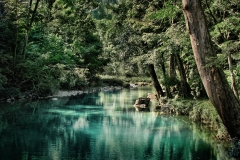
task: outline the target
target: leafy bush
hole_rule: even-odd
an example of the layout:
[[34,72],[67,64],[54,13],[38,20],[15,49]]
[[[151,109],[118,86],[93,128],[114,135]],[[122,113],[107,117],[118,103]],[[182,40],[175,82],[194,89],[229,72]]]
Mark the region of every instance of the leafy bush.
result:
[[75,68],[71,70],[66,70],[61,72],[61,76],[59,77],[60,81],[61,90],[62,89],[80,89],[88,85],[88,79],[87,77],[89,73],[88,70],[79,68]]
[[162,84],[165,86],[171,87],[169,86],[174,86],[180,83],[180,81],[175,77],[169,77],[167,76],[165,80],[163,80]]
[[102,83],[107,85],[110,86],[122,86],[123,85],[123,81],[122,80],[113,78],[114,79],[102,79]]

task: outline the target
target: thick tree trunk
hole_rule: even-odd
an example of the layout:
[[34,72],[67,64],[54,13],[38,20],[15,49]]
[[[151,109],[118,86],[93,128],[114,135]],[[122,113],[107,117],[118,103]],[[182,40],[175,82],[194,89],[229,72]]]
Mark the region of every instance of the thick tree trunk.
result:
[[184,14],[186,22],[186,26],[189,33],[196,63],[197,63],[198,70],[207,93],[210,100],[216,109],[228,131],[231,137],[235,137],[240,138],[240,105],[238,100],[231,89],[225,77],[222,69],[210,64],[211,60],[217,58],[212,45],[209,32],[206,23],[205,15],[201,6],[201,0],[182,0]]
[[158,98],[160,98],[160,96],[164,96],[164,94],[159,82],[155,71],[154,66],[153,64],[149,64],[149,70],[151,78],[153,82],[153,84],[157,93]]
[[178,68],[181,80],[181,89],[180,89],[182,93],[180,94],[184,97],[182,98],[192,98],[193,96],[191,94],[191,89],[187,81],[187,80],[186,76],[185,71],[181,57],[180,57],[178,53],[176,56],[178,64]]

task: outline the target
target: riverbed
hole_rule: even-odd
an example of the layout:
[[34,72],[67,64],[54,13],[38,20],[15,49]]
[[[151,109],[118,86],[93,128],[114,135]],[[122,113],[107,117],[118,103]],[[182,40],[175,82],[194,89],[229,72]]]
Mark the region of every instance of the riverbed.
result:
[[[32,101],[24,101],[12,103],[0,103],[0,159],[6,160],[29,159],[70,160],[106,160],[110,159],[123,160],[144,160],[148,159],[155,160],[197,160],[195,159],[206,160],[229,159],[227,148],[228,144],[216,141],[209,130],[205,128],[200,124],[193,123],[186,117],[170,115],[160,115],[152,111],[152,109],[148,112],[137,112],[133,106],[136,99],[140,97],[146,97],[148,93],[154,93],[153,88],[147,87],[138,87],[140,88],[103,91],[68,97],[54,98],[46,100]],[[151,108],[155,105],[151,102]]]

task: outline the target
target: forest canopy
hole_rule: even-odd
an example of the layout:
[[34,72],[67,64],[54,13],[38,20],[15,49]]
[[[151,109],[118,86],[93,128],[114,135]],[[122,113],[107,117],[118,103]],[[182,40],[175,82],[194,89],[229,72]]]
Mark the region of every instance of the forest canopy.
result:
[[[0,63],[0,98],[19,97],[23,93],[27,93],[42,96],[50,95],[61,89],[74,90],[100,85],[99,75],[109,75],[117,77],[149,77],[148,65],[154,65],[157,74],[161,84],[169,94],[177,89],[182,97],[189,97],[186,93],[190,90],[192,96],[196,97],[207,96],[205,91],[196,66],[188,34],[186,30],[184,17],[182,11],[182,2],[170,0],[165,1],[151,0],[96,0],[90,1],[84,0],[3,0],[0,3],[0,52],[1,56]],[[217,58],[210,59],[207,66],[216,65],[223,69],[229,83],[237,96],[240,79],[240,71],[239,67],[240,50],[239,45],[240,31],[239,0],[233,0],[229,1],[207,0],[201,3],[205,14],[214,47],[217,52]]]

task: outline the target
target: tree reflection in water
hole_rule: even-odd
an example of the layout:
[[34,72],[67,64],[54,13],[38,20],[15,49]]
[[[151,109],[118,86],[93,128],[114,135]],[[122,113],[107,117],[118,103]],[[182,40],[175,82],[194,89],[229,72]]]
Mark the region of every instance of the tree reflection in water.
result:
[[221,157],[216,148],[211,144],[212,140],[210,136],[204,132],[200,132],[201,128],[195,124],[189,122],[185,117],[163,116],[158,115],[153,112],[136,112],[132,105],[138,97],[146,96],[148,92],[153,92],[152,88],[139,88],[141,89],[106,92],[102,92],[55,100],[47,100],[9,104],[2,104],[0,111],[0,159],[51,159],[55,160],[62,159],[138,159],[162,159],[166,160],[195,159],[218,159],[227,156],[221,153]]

